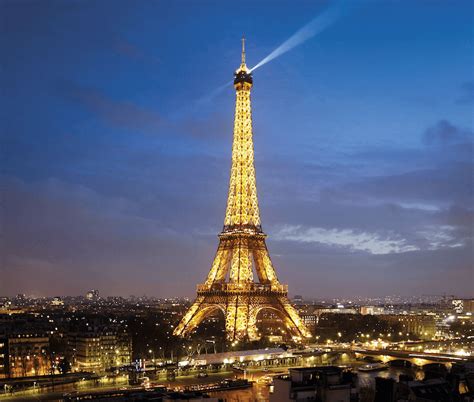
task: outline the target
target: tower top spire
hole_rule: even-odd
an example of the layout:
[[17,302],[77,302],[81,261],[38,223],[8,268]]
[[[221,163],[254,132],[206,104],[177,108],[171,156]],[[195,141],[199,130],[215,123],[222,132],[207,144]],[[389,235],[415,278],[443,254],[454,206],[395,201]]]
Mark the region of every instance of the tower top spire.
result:
[[[251,71],[246,65],[245,39],[242,35],[242,44],[241,63],[240,67],[236,70],[234,74],[235,78],[234,81],[234,85],[237,89],[246,87],[245,88],[249,89],[252,85],[253,80],[252,79]],[[243,85],[244,82],[250,85]]]

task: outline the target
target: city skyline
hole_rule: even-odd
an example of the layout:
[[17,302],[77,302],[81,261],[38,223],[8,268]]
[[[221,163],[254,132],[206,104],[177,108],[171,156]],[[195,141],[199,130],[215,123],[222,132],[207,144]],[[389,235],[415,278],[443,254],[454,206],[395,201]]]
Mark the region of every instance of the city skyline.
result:
[[[234,15],[228,27],[231,5],[213,3],[187,4],[205,17],[195,22],[192,10],[182,16],[179,6],[154,2],[131,6],[128,2],[49,3],[44,7],[34,3],[3,2],[7,16],[1,48],[7,57],[2,78],[5,129],[3,133],[3,257],[0,296],[19,294],[50,295],[82,294],[94,287],[104,295],[195,296],[195,285],[206,275],[215,250],[216,234],[222,230],[230,166],[234,98],[232,86],[211,98],[212,91],[231,79],[240,53],[239,38],[245,33],[249,65],[255,64],[312,18],[323,12],[331,2],[302,3],[296,9],[288,2],[280,2],[270,9],[261,3],[252,4],[251,15]],[[263,229],[269,236],[268,245],[281,281],[289,284],[292,292],[306,297],[403,295],[445,293],[469,297],[473,278],[473,126],[474,82],[472,54],[472,3],[456,2],[456,7],[438,3],[383,4],[357,3],[319,35],[254,72],[253,107],[255,158]],[[285,16],[286,20],[273,29],[268,24]],[[226,26],[225,32],[216,37],[214,32]],[[79,29],[86,20],[91,29]]]

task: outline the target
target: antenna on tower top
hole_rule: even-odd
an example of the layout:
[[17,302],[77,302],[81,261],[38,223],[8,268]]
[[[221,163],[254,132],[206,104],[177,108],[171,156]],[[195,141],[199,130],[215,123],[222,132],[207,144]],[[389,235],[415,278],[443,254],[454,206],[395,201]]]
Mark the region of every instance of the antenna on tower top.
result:
[[252,85],[252,81],[251,72],[246,65],[245,44],[245,38],[246,37],[242,36],[242,47],[241,62],[240,66],[235,72],[234,87],[237,83],[241,83],[245,82],[251,85]]

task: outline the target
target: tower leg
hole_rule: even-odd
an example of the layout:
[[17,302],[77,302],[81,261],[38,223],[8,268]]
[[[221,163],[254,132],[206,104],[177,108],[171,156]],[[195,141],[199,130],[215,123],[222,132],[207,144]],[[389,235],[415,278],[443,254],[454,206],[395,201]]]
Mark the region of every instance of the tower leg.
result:
[[229,298],[226,310],[226,329],[227,339],[230,341],[249,339],[248,331],[249,327],[249,297],[241,295],[230,296]]
[[236,296],[229,297],[228,303],[226,309],[225,320],[225,324],[226,336],[228,340],[233,341],[235,337],[236,331],[236,317],[237,313],[236,300]]
[[213,313],[215,310],[221,307],[217,304],[212,303],[207,303],[205,297],[199,296],[188,310],[178,325],[173,332],[174,335],[180,336],[184,336],[190,333],[194,328],[200,324],[205,317]]
[[281,308],[279,309],[283,314],[283,318],[289,330],[294,334],[299,337],[304,338],[310,338],[311,334],[304,324],[295,308],[291,304],[287,297],[279,297],[278,300],[280,304]]
[[248,337],[250,341],[255,341],[260,339],[260,336],[257,329],[257,316],[260,310],[257,306],[252,306],[252,304],[249,308],[248,321]]

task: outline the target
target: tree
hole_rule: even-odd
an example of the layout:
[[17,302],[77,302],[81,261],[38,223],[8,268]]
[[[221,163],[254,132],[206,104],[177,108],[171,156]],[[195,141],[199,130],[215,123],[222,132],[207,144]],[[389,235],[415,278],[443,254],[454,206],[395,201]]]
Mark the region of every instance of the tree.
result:
[[40,365],[40,361],[38,357],[38,356],[35,355],[33,359],[33,367],[35,375],[36,376],[40,375],[39,374]]
[[71,371],[71,365],[68,359],[67,358],[63,358],[60,362],[58,366],[58,368],[61,374],[65,374]]
[[[321,342],[328,340],[336,340],[342,342],[346,342],[357,341],[361,342],[379,338],[379,337],[393,341],[398,341],[406,338],[406,332],[403,328],[400,323],[390,323],[374,315],[348,314],[325,313],[321,315],[318,325],[315,330],[315,333],[319,338]],[[411,338],[417,338],[412,333]],[[398,334],[403,331],[402,335]]]
[[27,372],[28,360],[26,355],[22,355],[24,356],[21,356],[21,374],[24,378],[27,374]]

